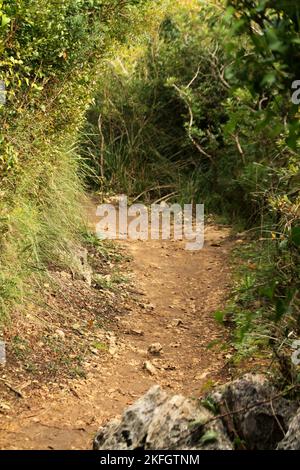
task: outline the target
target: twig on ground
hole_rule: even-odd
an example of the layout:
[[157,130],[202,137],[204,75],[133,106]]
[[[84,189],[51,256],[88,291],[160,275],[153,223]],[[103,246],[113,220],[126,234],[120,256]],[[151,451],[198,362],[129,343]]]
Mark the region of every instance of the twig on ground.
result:
[[20,391],[15,388],[4,379],[2,378],[0,378],[0,381],[11,391],[17,396],[20,398],[24,398],[24,396]]

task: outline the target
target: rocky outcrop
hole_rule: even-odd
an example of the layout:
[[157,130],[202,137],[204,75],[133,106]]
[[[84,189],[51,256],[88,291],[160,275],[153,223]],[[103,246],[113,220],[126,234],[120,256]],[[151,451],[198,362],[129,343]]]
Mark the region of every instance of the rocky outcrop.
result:
[[279,444],[277,448],[279,450],[300,450],[300,407],[292,420],[291,421],[287,432],[284,438]]
[[[121,418],[112,421],[100,429],[94,441],[94,450],[135,450],[139,449],[156,450],[231,450],[236,447],[251,450],[300,449],[300,407],[297,414],[297,409],[299,405],[284,398],[275,386],[271,384],[265,376],[248,374],[243,377],[227,384],[208,396],[204,402],[206,407],[198,400],[188,399],[180,395],[169,396],[158,386],[153,387],[149,392],[126,410]],[[208,405],[212,412],[208,411]]]
[[94,450],[129,450],[146,449],[161,450],[165,449],[172,450],[201,450],[205,449],[216,450],[231,450],[232,446],[226,434],[221,420],[214,420],[214,416],[202,406],[197,400],[187,399],[180,395],[169,397],[159,386],[155,386],[144,396],[126,410],[120,420],[115,420],[101,428],[94,441]]
[[247,449],[252,450],[264,450],[275,449],[277,444],[282,440],[288,428],[289,424],[297,409],[297,405],[284,398],[278,394],[278,390],[271,384],[265,376],[261,375],[256,375],[248,374],[241,378],[225,385],[211,396],[214,402],[218,404],[220,413],[227,415],[223,418],[223,422],[231,438],[238,436],[240,440],[244,442]]

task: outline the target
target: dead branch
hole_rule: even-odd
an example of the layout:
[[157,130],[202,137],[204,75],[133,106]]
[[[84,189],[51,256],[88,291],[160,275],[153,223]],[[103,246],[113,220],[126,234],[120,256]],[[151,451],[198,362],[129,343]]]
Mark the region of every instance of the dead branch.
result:
[[219,78],[221,82],[224,86],[225,88],[230,89],[230,86],[224,77],[225,71],[225,67],[227,66],[223,65],[220,69],[219,59],[218,61],[217,53],[219,49],[219,45],[217,44],[215,49],[214,52],[209,54],[211,57],[211,63],[213,67],[216,71]]
[[192,130],[194,122],[194,117],[192,109],[190,104],[188,100],[184,94],[183,90],[181,90],[176,84],[172,84],[178,93],[181,98],[182,98],[188,109],[190,118],[188,130],[188,136],[191,141],[195,147],[196,147],[199,152],[210,160],[213,165],[214,163],[213,157],[204,150],[201,146],[194,138],[192,134]]
[[246,164],[244,152],[241,145],[239,140],[239,136],[236,134],[232,134],[233,139],[234,138],[237,148],[239,152],[242,157],[242,158],[244,165]]
[[195,75],[185,88],[188,89],[191,87],[191,86],[195,81],[198,77],[200,70],[200,66],[199,64],[197,71]]

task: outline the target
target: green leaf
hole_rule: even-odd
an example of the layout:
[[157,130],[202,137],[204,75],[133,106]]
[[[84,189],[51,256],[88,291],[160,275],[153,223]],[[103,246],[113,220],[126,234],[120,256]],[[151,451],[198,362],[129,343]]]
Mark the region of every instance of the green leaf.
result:
[[300,226],[296,226],[298,227],[293,227],[291,230],[291,239],[292,243],[298,247],[300,247]]
[[214,315],[215,320],[219,323],[222,324],[224,323],[225,312],[223,311],[216,311]]
[[265,286],[260,288],[259,290],[260,296],[265,297],[266,297],[270,300],[272,300],[274,296],[275,288],[276,287],[275,283],[270,284],[272,285]]
[[278,321],[287,313],[289,305],[287,303],[284,299],[277,299],[276,304],[276,310],[275,317],[276,321]]
[[3,28],[7,26],[9,24],[11,20],[7,15],[3,14],[2,13],[1,23],[1,27]]
[[202,406],[203,406],[215,415],[219,412],[218,406],[211,397],[208,396],[208,397],[202,400],[201,402]]
[[268,72],[263,78],[261,83],[263,87],[264,86],[272,86],[275,82],[276,84],[277,76],[276,78],[276,73],[272,72]]
[[214,431],[210,430],[212,431],[208,431],[201,437],[200,442],[200,444],[205,445],[216,441],[218,437],[218,434]]

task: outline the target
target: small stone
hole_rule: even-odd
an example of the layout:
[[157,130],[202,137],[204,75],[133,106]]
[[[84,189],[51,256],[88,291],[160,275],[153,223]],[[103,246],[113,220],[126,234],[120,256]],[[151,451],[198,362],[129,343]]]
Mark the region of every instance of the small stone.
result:
[[110,355],[115,356],[118,350],[117,342],[115,336],[113,335],[112,334],[109,340],[109,353]]
[[99,352],[98,349],[94,348],[95,347],[91,347],[89,348],[91,353],[95,355],[98,355]]
[[156,375],[157,373],[157,371],[153,364],[149,361],[146,361],[143,365],[143,369],[147,371],[151,375]]
[[65,335],[64,331],[63,331],[59,329],[57,331],[56,329],[56,334],[60,339],[64,341],[66,339],[66,335]]
[[196,373],[195,380],[203,380],[209,375],[210,371],[204,371],[204,372],[197,374]]
[[148,347],[148,353],[155,356],[159,356],[161,354],[162,350],[163,349],[161,344],[159,343],[154,343]]
[[142,330],[136,329],[131,329],[127,331],[127,334],[138,336],[144,336],[144,332]]
[[164,366],[164,370],[169,371],[173,371],[177,369],[176,366],[171,364],[168,364]]
[[172,327],[176,328],[179,327],[183,325],[183,323],[182,319],[173,319],[169,325],[168,324],[167,328],[174,328]]
[[4,402],[0,402],[0,410],[3,411],[10,411],[11,409],[11,408],[8,404]]

